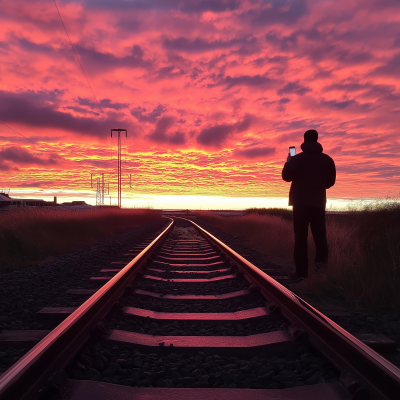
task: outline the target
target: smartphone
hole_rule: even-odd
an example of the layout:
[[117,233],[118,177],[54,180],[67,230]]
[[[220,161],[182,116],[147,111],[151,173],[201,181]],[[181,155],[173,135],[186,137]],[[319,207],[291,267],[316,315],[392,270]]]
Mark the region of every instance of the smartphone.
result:
[[289,149],[290,156],[295,156],[296,154],[296,148],[294,146],[290,146]]

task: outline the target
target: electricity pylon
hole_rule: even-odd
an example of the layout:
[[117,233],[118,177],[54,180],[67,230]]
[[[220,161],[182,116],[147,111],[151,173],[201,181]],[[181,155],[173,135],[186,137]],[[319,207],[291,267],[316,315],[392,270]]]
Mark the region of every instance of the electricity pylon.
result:
[[[104,173],[101,173],[101,178],[99,177],[96,178],[96,206],[100,206],[104,205],[105,188]],[[91,173],[91,186],[93,189],[93,175],[97,175],[95,173]],[[109,183],[108,186],[108,193],[106,194],[109,194]]]

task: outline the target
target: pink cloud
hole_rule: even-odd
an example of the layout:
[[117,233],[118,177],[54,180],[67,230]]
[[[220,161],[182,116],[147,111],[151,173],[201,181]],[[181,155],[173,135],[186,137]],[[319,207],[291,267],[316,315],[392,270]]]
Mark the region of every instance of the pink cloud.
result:
[[52,167],[60,166],[65,163],[65,159],[58,155],[54,153],[46,154],[45,156],[41,155],[37,155],[22,147],[16,146],[11,146],[9,147],[4,147],[0,149],[0,162],[2,166],[3,170],[9,170],[22,168],[27,166]]
[[[94,98],[77,63],[55,9],[43,1],[3,0],[0,18],[1,120],[30,137],[44,138],[39,146],[47,146],[43,156],[21,153],[20,161],[39,157],[43,164],[29,163],[29,172],[36,166],[42,175],[40,180],[33,176],[25,182],[55,181],[49,156],[51,152],[70,161],[67,169],[74,180],[64,179],[65,187],[86,187],[83,165],[112,172],[110,127],[128,128],[128,146],[136,151],[127,158],[127,162],[137,162],[141,171],[141,190],[160,190],[151,179],[168,180],[171,167],[175,175],[163,189],[167,192],[190,192],[193,188],[190,179],[196,177],[198,192],[212,193],[219,190],[210,180],[210,175],[219,182],[222,193],[264,195],[262,182],[269,180],[277,195],[287,195],[287,185],[280,180],[280,170],[289,145],[301,145],[303,132],[312,127],[320,131],[321,143],[338,161],[338,184],[329,193],[333,196],[359,196],[363,193],[384,193],[400,188],[396,179],[400,165],[397,160],[400,87],[400,3],[394,0],[375,0],[322,2],[314,0],[249,1],[239,0],[157,0],[84,2],[78,0],[57,2],[70,35],[100,106]],[[0,140],[8,148],[26,145],[5,128],[1,125]],[[245,165],[254,166],[254,161],[271,163],[267,176],[263,170],[251,172],[257,179],[250,178]],[[0,165],[7,181],[10,168],[16,167],[10,159]]]

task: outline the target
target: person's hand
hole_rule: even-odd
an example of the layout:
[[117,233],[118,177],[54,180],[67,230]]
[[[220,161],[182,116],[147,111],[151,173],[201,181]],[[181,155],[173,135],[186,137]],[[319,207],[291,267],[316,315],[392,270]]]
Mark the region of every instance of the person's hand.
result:
[[290,155],[290,152],[288,153],[287,162],[290,162],[293,157],[293,156]]

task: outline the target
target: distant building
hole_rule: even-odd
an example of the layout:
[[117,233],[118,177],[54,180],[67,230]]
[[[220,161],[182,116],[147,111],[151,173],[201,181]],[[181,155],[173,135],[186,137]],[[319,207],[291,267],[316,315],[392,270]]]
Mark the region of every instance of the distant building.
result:
[[88,204],[84,201],[73,201],[71,202],[64,202],[60,204],[63,206],[86,206],[84,205],[88,206]]
[[8,194],[9,193],[0,192],[0,207],[5,207],[11,205],[12,201]]
[[65,206],[72,207],[79,206],[83,206],[92,207],[84,201],[78,201],[66,202],[61,204],[57,204],[57,199],[58,198],[54,197],[54,201],[49,202],[41,199],[17,199],[9,197],[9,190],[0,190],[0,208],[11,206],[24,207],[29,206],[27,207],[34,206],[38,207],[51,206],[55,206],[60,207]]
[[20,206],[24,207],[25,206],[49,206],[53,205],[53,202],[47,202],[41,199],[12,199],[12,205]]

